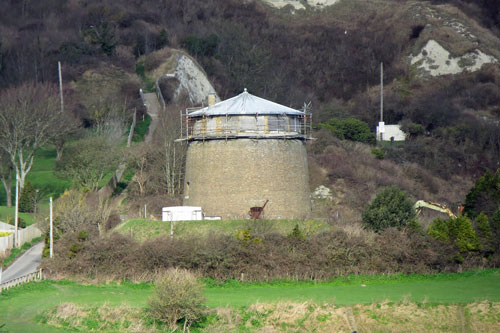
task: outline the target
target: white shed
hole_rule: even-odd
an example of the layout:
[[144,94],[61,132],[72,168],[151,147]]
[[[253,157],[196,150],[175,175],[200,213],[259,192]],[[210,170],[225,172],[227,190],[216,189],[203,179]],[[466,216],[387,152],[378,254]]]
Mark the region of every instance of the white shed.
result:
[[174,206],[170,207],[162,207],[162,221],[182,221],[199,220],[203,220],[203,211],[201,207],[191,206]]
[[382,140],[385,141],[405,141],[406,139],[406,134],[401,130],[400,125],[396,124],[397,125],[387,125],[383,123],[385,122],[379,122],[379,124],[376,128],[376,137],[377,141],[381,141],[381,133],[382,135]]

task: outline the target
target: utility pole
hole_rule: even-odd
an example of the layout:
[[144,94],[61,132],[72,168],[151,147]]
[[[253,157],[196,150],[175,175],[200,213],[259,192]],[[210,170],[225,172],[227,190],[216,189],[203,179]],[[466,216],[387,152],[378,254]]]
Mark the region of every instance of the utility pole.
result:
[[383,118],[383,62],[381,62],[380,65],[380,120],[378,128],[379,129],[380,137],[380,142],[383,143],[383,135],[385,131],[385,124]]
[[19,210],[19,174],[17,170],[16,173],[16,184],[15,210],[15,229],[14,246],[15,248],[18,247],[19,240],[18,239],[18,230]]
[[380,66],[380,122],[383,122],[383,84],[383,64],[381,61]]
[[61,63],[62,62],[58,61],[58,65],[59,81],[60,99],[61,108],[61,112],[64,112],[64,108],[63,93],[62,76]]
[[51,196],[49,200],[50,205],[49,218],[49,228],[50,254],[50,258],[53,258],[53,201]]

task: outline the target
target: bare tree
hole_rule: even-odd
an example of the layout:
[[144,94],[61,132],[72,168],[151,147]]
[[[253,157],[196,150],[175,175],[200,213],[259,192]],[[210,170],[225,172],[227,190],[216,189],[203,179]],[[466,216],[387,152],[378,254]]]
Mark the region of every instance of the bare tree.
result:
[[12,207],[12,182],[13,168],[10,157],[3,149],[0,149],[0,179],[4,187],[6,194],[6,201],[7,207]]
[[136,145],[129,151],[128,158],[128,165],[135,169],[135,173],[132,178],[132,182],[137,185],[138,191],[139,196],[143,196],[146,192],[146,188],[147,184],[151,177],[149,171],[150,167],[150,163],[153,152],[143,143]]
[[61,160],[63,154],[63,150],[69,138],[76,136],[76,135],[80,129],[81,123],[78,119],[66,111],[65,113],[61,114],[61,120],[53,130],[53,136],[50,142],[54,144],[56,149],[57,155],[56,159],[57,161]]
[[0,93],[0,147],[6,151],[16,172],[19,176],[20,182],[20,187],[23,188],[26,176],[32,168],[35,151],[54,137],[54,129],[61,123],[61,111],[58,104],[57,94],[57,90],[53,85],[49,84],[26,83],[17,87],[8,89]]
[[74,182],[83,188],[94,191],[99,188],[99,184],[107,174],[114,172],[118,166],[122,158],[122,153],[119,145],[121,141],[109,135],[101,135],[84,138],[71,144],[62,158],[56,165],[56,170],[63,176],[73,179]]
[[182,191],[184,176],[184,164],[186,152],[186,143],[176,142],[174,141],[181,137],[179,122],[179,105],[170,105],[161,115],[159,121],[157,140],[157,143],[162,153],[163,163],[163,171],[167,186],[167,192],[171,195],[179,195]]

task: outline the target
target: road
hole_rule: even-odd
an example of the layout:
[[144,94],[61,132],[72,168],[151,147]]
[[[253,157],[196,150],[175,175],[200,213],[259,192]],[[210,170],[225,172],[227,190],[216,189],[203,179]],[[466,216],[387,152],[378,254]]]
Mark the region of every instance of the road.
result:
[[44,242],[40,242],[32,247],[27,251],[7,268],[2,274],[0,282],[5,282],[22,276],[32,272],[36,271],[41,262],[42,252],[44,248]]

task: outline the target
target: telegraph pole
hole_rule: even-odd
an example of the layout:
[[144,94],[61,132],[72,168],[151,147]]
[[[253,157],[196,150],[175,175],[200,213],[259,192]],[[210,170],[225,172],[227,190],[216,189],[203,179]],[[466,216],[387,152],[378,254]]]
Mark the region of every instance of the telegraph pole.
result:
[[16,171],[16,184],[15,211],[15,227],[14,248],[18,247],[19,240],[18,239],[18,230],[19,210],[19,174],[17,170]]
[[381,62],[380,65],[380,120],[378,128],[379,128],[380,137],[380,141],[382,144],[383,140],[383,135],[385,131],[385,126],[383,118],[383,62]]
[[62,76],[61,63],[62,62],[58,61],[58,65],[59,81],[60,99],[61,108],[61,112],[64,112],[64,108],[63,93]]
[[49,225],[50,251],[50,258],[54,257],[53,256],[53,204],[52,197],[50,197],[49,201],[50,205],[49,218]]

